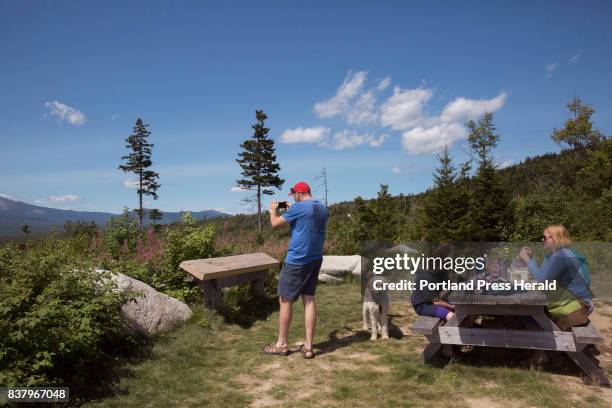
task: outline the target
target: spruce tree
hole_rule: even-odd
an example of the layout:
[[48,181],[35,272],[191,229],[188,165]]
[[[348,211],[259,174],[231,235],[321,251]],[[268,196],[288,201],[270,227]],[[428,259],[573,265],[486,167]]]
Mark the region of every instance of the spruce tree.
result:
[[399,220],[397,216],[394,199],[388,191],[389,187],[388,185],[381,184],[379,192],[377,194],[377,198],[370,202],[370,209],[375,221],[371,228],[371,235],[373,240],[389,243],[395,242],[397,240],[399,233]]
[[252,137],[241,144],[242,152],[238,153],[239,158],[236,160],[242,170],[241,174],[243,178],[235,181],[238,186],[248,190],[254,191],[257,205],[258,219],[258,241],[261,242],[263,238],[262,231],[262,222],[261,215],[262,199],[263,195],[271,195],[275,192],[269,187],[274,187],[280,190],[285,181],[278,176],[281,167],[276,160],[274,141],[267,137],[270,129],[265,127],[266,114],[261,110],[256,110],[256,122],[252,127],[254,131]]
[[133,134],[126,138],[126,147],[132,151],[120,159],[127,161],[118,168],[127,173],[134,173],[138,178],[138,187],[137,192],[139,199],[139,207],[134,211],[138,214],[140,227],[142,227],[144,214],[143,203],[143,196],[151,196],[155,201],[158,197],[157,190],[160,186],[157,182],[159,174],[149,169],[152,164],[151,157],[153,144],[147,142],[151,132],[147,129],[149,125],[144,124],[142,120],[138,118],[133,128]]
[[431,242],[456,241],[469,239],[470,224],[469,203],[469,190],[465,185],[467,178],[467,164],[462,165],[462,170],[459,174],[453,164],[446,145],[438,159],[440,164],[434,173],[434,187],[425,197],[421,218],[421,226],[424,239]]
[[154,226],[156,226],[156,222],[162,219],[163,215],[161,211],[158,209],[150,209],[148,213],[149,214],[149,218],[152,222]]
[[473,182],[473,190],[471,206],[471,217],[473,224],[473,241],[494,242],[502,240],[504,229],[507,223],[509,198],[502,184],[497,170],[492,152],[500,138],[493,123],[493,113],[486,112],[477,123],[471,120],[466,124],[469,130],[468,141],[477,158],[478,167]]

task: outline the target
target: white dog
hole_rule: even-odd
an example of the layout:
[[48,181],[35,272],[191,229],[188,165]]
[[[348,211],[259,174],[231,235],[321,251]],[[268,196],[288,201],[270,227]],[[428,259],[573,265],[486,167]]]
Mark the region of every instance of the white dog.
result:
[[363,298],[364,299],[362,313],[363,311],[363,330],[367,331],[371,330],[371,340],[376,340],[380,330],[382,339],[389,339],[388,332],[388,316],[389,300],[386,291],[378,290],[373,290],[373,277],[367,283]]

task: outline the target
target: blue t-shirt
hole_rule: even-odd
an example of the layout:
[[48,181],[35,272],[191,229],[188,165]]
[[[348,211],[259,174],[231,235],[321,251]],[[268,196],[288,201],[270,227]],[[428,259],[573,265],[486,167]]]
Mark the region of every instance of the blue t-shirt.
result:
[[562,248],[550,254],[547,254],[544,258],[542,265],[538,267],[536,262],[533,258],[527,263],[530,271],[539,282],[547,280],[557,280],[558,289],[567,289],[578,299],[585,301],[592,301],[593,295],[583,277],[581,262],[569,248]]
[[282,217],[290,224],[291,232],[291,237],[285,262],[294,265],[303,265],[322,258],[323,254],[323,246],[325,238],[326,225],[328,216],[327,209],[323,204],[316,200],[306,200],[297,202],[291,205],[287,211]]

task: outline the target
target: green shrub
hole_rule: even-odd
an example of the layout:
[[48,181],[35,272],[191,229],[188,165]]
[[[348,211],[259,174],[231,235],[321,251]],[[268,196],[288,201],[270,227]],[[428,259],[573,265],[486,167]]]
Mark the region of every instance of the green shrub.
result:
[[113,258],[116,259],[123,255],[131,254],[135,252],[137,243],[141,233],[138,225],[138,221],[130,216],[129,212],[126,208],[123,214],[119,216],[111,218],[108,222],[102,238],[102,242],[103,250]]
[[125,336],[124,323],[120,313],[120,308],[124,300],[123,296],[113,290],[114,284],[105,273],[93,271],[93,265],[87,260],[70,257],[69,243],[52,238],[26,251],[10,244],[0,248],[0,384],[12,386],[28,386],[62,384],[78,385],[90,375],[90,369],[109,357],[108,351],[113,343]]
[[170,230],[166,238],[166,256],[172,265],[177,268],[182,261],[186,260],[207,258],[217,256],[218,253],[215,248],[215,230],[213,225],[208,225],[201,227],[197,227],[193,225],[185,225],[184,228]]
[[183,224],[177,225],[168,231],[162,246],[164,250],[156,256],[151,258],[133,257],[125,256],[113,262],[103,265],[115,272],[119,272],[146,283],[155,289],[168,295],[189,303],[199,300],[200,291],[196,282],[184,271],[178,267],[181,262],[187,260],[208,258],[223,255],[225,251],[218,251],[215,246],[215,230],[213,225],[198,227],[194,218],[187,213],[183,217]]

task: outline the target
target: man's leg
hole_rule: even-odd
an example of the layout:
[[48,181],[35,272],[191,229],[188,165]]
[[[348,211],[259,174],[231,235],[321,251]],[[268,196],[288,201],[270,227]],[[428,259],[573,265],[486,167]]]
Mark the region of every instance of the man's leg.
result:
[[287,347],[288,335],[289,329],[291,324],[292,316],[292,301],[281,296],[279,296],[279,302],[280,306],[279,315],[279,333],[276,345],[277,348],[281,348],[283,349]]
[[315,297],[307,295],[302,295],[304,306],[305,330],[305,334],[306,338],[304,346],[307,349],[312,350],[313,344],[314,333],[316,321],[316,310]]

